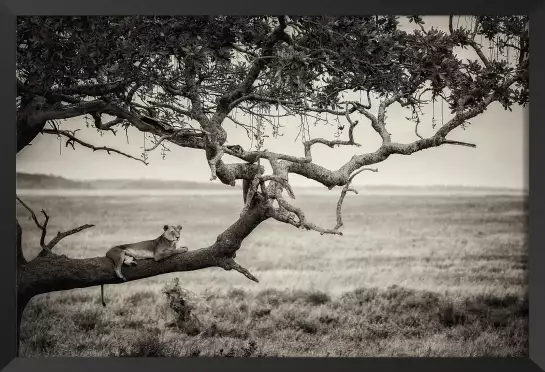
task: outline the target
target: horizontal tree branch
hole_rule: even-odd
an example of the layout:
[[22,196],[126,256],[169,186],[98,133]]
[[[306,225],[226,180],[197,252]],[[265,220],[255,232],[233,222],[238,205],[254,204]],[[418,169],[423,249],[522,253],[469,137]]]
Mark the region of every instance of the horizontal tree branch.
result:
[[187,117],[193,119],[195,118],[193,114],[188,110],[178,107],[168,103],[164,103],[154,101],[148,103],[154,107],[159,107],[168,109],[176,113]]
[[180,128],[182,129],[177,129],[174,133],[168,134],[165,135],[160,137],[154,145],[150,148],[143,149],[147,152],[153,151],[155,149],[165,140],[169,140],[177,136],[186,134],[193,135],[196,133],[201,133],[208,134],[208,132],[200,129],[188,128]]
[[284,160],[292,162],[301,163],[306,163],[311,161],[311,159],[298,157],[290,155],[283,154],[272,152],[266,150],[258,151],[245,151],[241,148],[237,151],[236,151],[226,146],[223,147],[224,152],[230,155],[234,156],[251,163],[255,163],[260,159],[271,159]]
[[51,129],[47,128],[43,130],[43,133],[56,135],[63,136],[67,138],[66,146],[71,146],[75,150],[74,144],[77,143],[84,147],[91,149],[94,151],[105,151],[109,154],[112,153],[116,153],[126,157],[130,159],[138,161],[148,165],[148,163],[143,159],[137,158],[133,156],[116,149],[105,146],[95,146],[84,141],[78,138],[72,133],[70,131],[57,129]]
[[[128,281],[136,280],[166,273],[197,270],[212,267],[216,267],[237,271],[254,281],[258,281],[249,271],[238,264],[233,259],[237,250],[241,247],[242,242],[259,224],[269,218],[268,211],[268,205],[258,197],[250,209],[242,215],[236,221],[217,237],[216,241],[208,247],[182,252],[164,260],[157,262],[152,259],[138,260],[138,266],[123,266],[123,272]],[[115,275],[113,262],[107,256],[81,259],[70,258],[64,255],[49,254],[39,256],[33,260],[21,266],[18,271],[18,294],[20,298],[27,300],[38,294],[56,291],[95,286],[106,284],[118,284],[125,283]],[[62,234],[75,233],[81,227]],[[104,247],[105,254],[109,247]]]
[[464,142],[458,141],[446,140],[442,143],[447,144],[456,145],[469,147],[476,148],[476,145],[471,143]]
[[[335,146],[348,145],[348,146],[352,145],[358,147],[362,146],[354,141],[354,136],[353,132],[355,128],[358,124],[358,121],[352,121],[349,115],[350,111],[347,104],[345,115],[350,125],[349,130],[349,141],[337,140],[328,140],[321,138],[316,138],[303,142],[305,158],[305,162],[311,162],[312,158],[311,147],[315,144],[323,144],[331,148]],[[284,160],[289,160],[288,158]]]
[[109,94],[113,92],[121,90],[132,82],[128,80],[124,80],[120,79],[112,82],[101,83],[91,84],[86,84],[64,87],[52,90],[52,92],[59,94],[66,95],[96,96],[101,96]]
[[[288,172],[297,174],[316,181],[330,188],[337,186],[344,186],[352,173],[361,167],[378,163],[386,160],[389,156],[394,154],[405,155],[410,155],[415,152],[447,144],[475,147],[475,145],[463,142],[447,140],[446,137],[449,133],[463,124],[468,120],[484,112],[489,105],[496,100],[493,93],[492,93],[483,99],[481,103],[470,109],[464,111],[464,107],[459,108],[454,117],[438,129],[434,135],[428,138],[423,138],[408,144],[404,144],[391,142],[385,143],[375,152],[353,156],[351,159],[337,170],[331,170],[311,162],[305,163],[289,163],[287,166]],[[501,85],[504,90],[521,79],[521,74],[516,74],[509,78]]]

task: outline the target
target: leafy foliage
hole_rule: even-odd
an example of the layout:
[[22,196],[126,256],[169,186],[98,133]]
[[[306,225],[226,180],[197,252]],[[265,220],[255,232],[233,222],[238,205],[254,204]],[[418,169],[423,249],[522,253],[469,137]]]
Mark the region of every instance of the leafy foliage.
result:
[[[337,110],[345,91],[369,91],[380,96],[399,94],[413,103],[423,89],[431,87],[435,95],[444,95],[454,112],[460,99],[468,95],[473,97],[467,108],[474,106],[490,92],[507,107],[515,103],[526,104],[528,100],[528,75],[517,80],[518,88],[502,87],[501,83],[521,69],[527,69],[528,40],[527,17],[477,17],[473,29],[458,27],[450,34],[434,29],[418,29],[410,33],[399,28],[399,17],[388,16],[344,17],[287,17],[284,35],[274,42],[271,35],[281,35],[275,29],[281,21],[271,17],[203,16],[199,17],[19,17],[17,28],[17,75],[27,89],[43,95],[58,89],[73,98],[86,96],[103,97],[125,105],[135,102],[134,95],[139,96],[159,119],[175,124],[184,120],[176,110],[152,105],[150,101],[188,108],[188,104],[180,99],[187,95],[186,71],[195,71],[199,97],[204,103],[204,113],[215,113],[222,97],[243,85],[257,60],[263,65],[247,93],[268,99],[250,97],[244,109],[258,114],[287,100],[286,108],[301,114],[327,109]],[[492,58],[487,68],[479,59],[464,61],[456,55],[456,47],[470,47],[480,35],[493,42],[498,54],[519,53],[520,57],[516,62]],[[410,16],[409,20],[422,26],[424,22],[417,16]],[[94,90],[77,88],[92,85]]]

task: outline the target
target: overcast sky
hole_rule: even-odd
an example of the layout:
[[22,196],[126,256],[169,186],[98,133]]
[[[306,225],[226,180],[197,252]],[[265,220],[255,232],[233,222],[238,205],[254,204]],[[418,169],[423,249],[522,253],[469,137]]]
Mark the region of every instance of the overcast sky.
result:
[[[527,188],[527,108],[514,107],[512,112],[506,111],[496,102],[483,114],[470,121],[471,125],[465,130],[458,128],[449,135],[449,139],[471,142],[476,144],[477,148],[446,145],[416,153],[410,156],[394,155],[385,161],[373,166],[379,169],[378,173],[364,173],[353,183],[358,184],[426,185],[458,185]],[[54,174],[73,179],[138,178],[154,178],[176,180],[209,181],[210,173],[203,151],[181,148],[171,145],[165,161],[161,157],[158,149],[149,155],[149,166],[115,154],[109,154],[76,146],[76,151],[61,144],[55,135],[40,135],[17,155],[17,172]],[[380,145],[379,137],[373,130],[366,119],[353,115],[360,122],[355,131],[356,142],[361,143],[362,147],[345,147],[332,149],[319,145],[313,146],[313,161],[330,169],[337,169],[355,154],[375,151]],[[144,135],[134,129],[128,130],[128,144],[124,131],[117,132],[117,136],[107,132],[101,137],[94,128],[86,129],[84,118],[70,119],[62,125],[63,129],[82,129],[76,133],[81,139],[98,146],[111,146],[139,158],[144,141]],[[266,141],[265,148],[273,151],[303,156],[303,147],[300,140],[295,140],[299,130],[299,118],[283,118],[281,122],[283,136]],[[410,113],[396,104],[391,106],[387,113],[387,126],[393,141],[405,143],[418,139],[414,133],[414,124],[406,120]],[[243,131],[228,120],[224,125],[229,134],[228,144],[241,144],[248,151],[250,142]],[[324,137],[332,139],[337,127],[334,121],[332,126],[310,126],[310,137]],[[424,136],[434,134],[431,127],[432,109],[431,105],[424,110],[425,115],[419,129],[420,134]],[[448,17],[424,17],[428,28],[431,24],[447,31]],[[290,177],[293,185],[316,185],[316,183],[295,175]],[[435,103],[435,116],[441,125],[441,102]],[[448,108],[444,106],[444,121],[448,120]],[[226,156],[226,162],[237,161]],[[240,121],[248,121],[242,116]]]

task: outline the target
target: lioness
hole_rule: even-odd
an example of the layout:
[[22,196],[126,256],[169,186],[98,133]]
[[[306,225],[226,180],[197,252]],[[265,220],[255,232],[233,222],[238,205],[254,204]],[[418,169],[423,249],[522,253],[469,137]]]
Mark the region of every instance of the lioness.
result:
[[[179,239],[182,226],[171,226],[165,225],[163,234],[156,239],[144,241],[136,243],[119,245],[111,248],[105,255],[114,262],[114,270],[117,276],[121,279],[126,280],[122,273],[121,269],[123,264],[130,266],[136,266],[137,262],[135,260],[152,258],[156,261],[161,261],[175,254],[187,252],[189,250],[185,245],[177,249],[176,244]],[[102,306],[106,306],[104,299],[104,292],[103,285],[101,285]]]

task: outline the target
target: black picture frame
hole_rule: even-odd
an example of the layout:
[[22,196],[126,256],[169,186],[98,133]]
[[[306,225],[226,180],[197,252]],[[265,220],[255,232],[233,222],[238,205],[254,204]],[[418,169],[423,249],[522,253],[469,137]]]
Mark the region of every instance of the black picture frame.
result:
[[[3,132],[0,138],[1,166],[3,177],[0,195],[0,233],[3,246],[0,250],[0,290],[1,294],[0,317],[0,368],[6,371],[124,371],[158,370],[163,371],[195,370],[248,371],[298,370],[303,369],[315,370],[422,371],[545,371],[545,266],[545,250],[541,247],[545,242],[545,232],[542,221],[545,216],[545,182],[540,163],[545,147],[540,143],[545,137],[545,95],[545,43],[539,41],[545,30],[545,2],[537,0],[508,1],[504,0],[463,0],[438,2],[433,0],[392,0],[377,2],[356,2],[347,0],[323,1],[301,0],[279,0],[259,3],[241,0],[199,0],[194,2],[170,0],[97,0],[80,2],[72,0],[2,0],[0,7],[0,39],[2,54],[0,58],[0,98]],[[529,172],[529,303],[530,309],[529,358],[245,358],[221,359],[203,358],[16,358],[16,265],[15,248],[16,230],[15,223],[15,177],[16,151],[15,146],[16,126],[12,124],[15,120],[15,47],[16,15],[127,15],[138,14],[161,15],[184,14],[188,15],[211,14],[282,14],[329,14],[333,15],[366,14],[422,14],[427,15],[462,14],[526,14],[530,16],[531,48],[529,124],[527,161]]]

